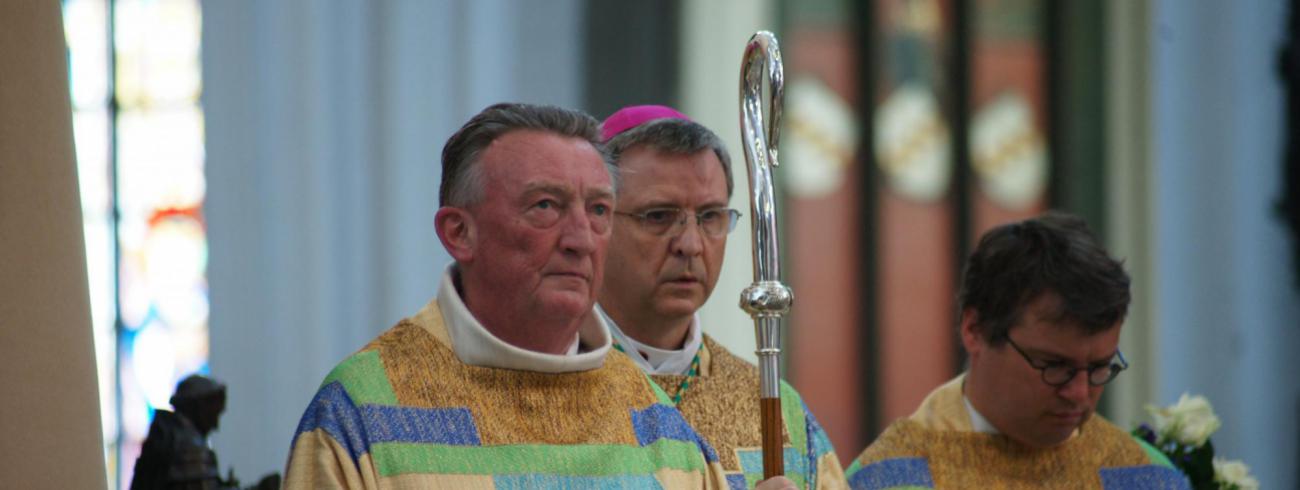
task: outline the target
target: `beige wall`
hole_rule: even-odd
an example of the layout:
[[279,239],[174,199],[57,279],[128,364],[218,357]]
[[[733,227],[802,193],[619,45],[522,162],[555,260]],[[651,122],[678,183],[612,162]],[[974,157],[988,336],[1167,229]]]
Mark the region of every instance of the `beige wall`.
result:
[[681,16],[682,36],[680,57],[682,64],[680,92],[682,100],[680,109],[697,121],[718,133],[731,153],[735,187],[730,205],[745,214],[728,240],[721,276],[712,295],[699,312],[704,330],[739,356],[754,362],[755,339],[754,321],[739,306],[740,292],[753,282],[752,249],[752,233],[750,223],[748,175],[739,132],[739,91],[741,59],[746,42],[756,30],[777,31],[772,1],[724,0],[692,0],[683,2]]
[[1152,188],[1151,119],[1147,109],[1151,103],[1147,98],[1150,62],[1147,43],[1151,16],[1149,3],[1112,0],[1106,4],[1108,30],[1111,41],[1106,52],[1107,66],[1106,138],[1108,142],[1106,164],[1108,197],[1106,223],[1109,248],[1113,255],[1123,260],[1133,280],[1133,298],[1121,338],[1122,350],[1133,360],[1141,359],[1143,366],[1125,373],[1107,391],[1111,419],[1122,427],[1129,427],[1145,420],[1142,404],[1155,402],[1159,362],[1154,329],[1158,319],[1154,296],[1157,286],[1151,257],[1153,220]]
[[106,484],[83,241],[74,155],[60,2],[45,0],[6,0],[0,3],[0,394],[0,488],[104,488]]

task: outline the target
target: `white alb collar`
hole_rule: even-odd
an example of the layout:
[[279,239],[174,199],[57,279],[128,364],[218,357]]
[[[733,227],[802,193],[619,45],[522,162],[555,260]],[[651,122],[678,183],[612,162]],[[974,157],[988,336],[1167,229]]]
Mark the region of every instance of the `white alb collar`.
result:
[[[601,367],[612,342],[601,315],[592,314],[584,321],[566,355],[549,354],[522,349],[500,339],[487,330],[470,312],[457,291],[452,276],[455,266],[453,262],[443,273],[436,299],[455,353],[461,361],[474,366],[500,368],[550,373],[561,373],[591,370]],[[578,352],[582,343],[594,347],[584,352]]]
[[997,434],[1001,432],[995,427],[973,407],[968,398],[963,394],[962,399],[965,407],[970,417],[973,432]]

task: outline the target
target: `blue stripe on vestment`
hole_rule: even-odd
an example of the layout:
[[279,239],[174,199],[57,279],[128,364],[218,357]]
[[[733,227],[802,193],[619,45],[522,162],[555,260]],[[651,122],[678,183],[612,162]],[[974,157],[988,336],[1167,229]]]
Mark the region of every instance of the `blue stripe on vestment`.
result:
[[500,475],[492,477],[494,485],[497,489],[508,490],[528,490],[541,488],[570,489],[663,489],[658,481],[651,475],[586,476],[576,476],[537,474],[528,475]]
[[848,479],[851,488],[860,490],[873,489],[882,489],[905,486],[912,486],[934,488],[934,483],[929,468],[927,459],[919,457],[912,458],[896,458],[879,461],[861,468]]
[[718,462],[719,458],[716,452],[685,420],[677,409],[666,405],[655,403],[643,410],[631,409],[631,419],[638,442],[643,447],[651,444],[660,439],[670,439],[695,443],[700,447],[708,463]]
[[[744,474],[757,475],[764,475],[762,449],[737,449],[736,453],[741,470]],[[791,447],[783,447],[782,456],[784,466],[783,475],[806,475],[808,471],[807,464],[808,460],[803,452]]]
[[466,408],[423,408],[377,405],[362,405],[361,412],[371,443],[392,442],[437,444],[463,446],[477,446],[482,444],[471,412]]
[[300,435],[320,428],[347,450],[354,463],[364,454],[369,451],[369,444],[366,435],[366,428],[360,413],[340,382],[333,382],[321,387],[304,412],[294,436],[294,445]]
[[422,408],[367,404],[357,407],[340,382],[331,382],[321,388],[308,406],[296,430],[294,440],[303,433],[321,429],[346,449],[354,462],[370,450],[370,444],[388,442],[441,444],[446,445],[471,446],[482,445],[471,411],[465,408]]
[[1105,468],[1099,470],[1103,489],[1132,489],[1136,488],[1157,490],[1162,489],[1179,490],[1192,488],[1186,478],[1180,471],[1168,467],[1153,465],[1145,465],[1141,466]]
[[803,404],[809,450],[807,455],[808,461],[808,488],[817,488],[817,477],[819,473],[819,458],[833,451],[833,447],[827,435],[805,403]]
[[729,490],[748,490],[748,485],[744,474],[731,474],[726,476],[726,480]]

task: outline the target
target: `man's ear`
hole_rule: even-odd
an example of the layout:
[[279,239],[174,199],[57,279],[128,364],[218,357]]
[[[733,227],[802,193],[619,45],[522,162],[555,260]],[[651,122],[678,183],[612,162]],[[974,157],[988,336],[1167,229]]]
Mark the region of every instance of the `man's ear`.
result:
[[960,328],[960,336],[964,347],[969,357],[974,358],[981,352],[984,345],[978,325],[978,314],[972,309],[967,309],[962,312]]
[[477,242],[477,231],[473,219],[466,210],[454,207],[441,207],[435,215],[435,227],[437,235],[445,248],[455,261],[459,263],[468,263],[472,261]]

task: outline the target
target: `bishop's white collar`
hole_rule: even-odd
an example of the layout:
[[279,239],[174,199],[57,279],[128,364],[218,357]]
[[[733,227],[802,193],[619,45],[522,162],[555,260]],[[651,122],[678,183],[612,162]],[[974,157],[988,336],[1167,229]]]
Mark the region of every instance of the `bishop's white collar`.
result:
[[625,334],[600,306],[596,305],[595,310],[608,327],[614,342],[622,346],[628,356],[647,374],[686,374],[702,344],[702,335],[698,313],[693,315],[687,336],[688,340],[682,348],[677,350],[666,350],[644,344]]

